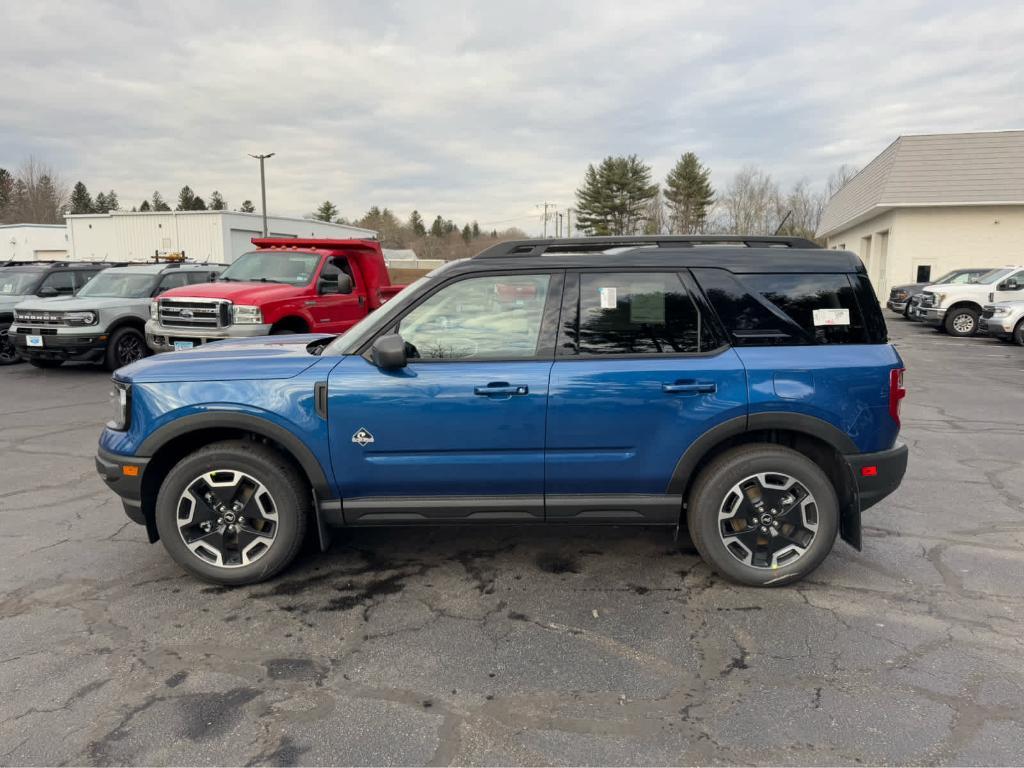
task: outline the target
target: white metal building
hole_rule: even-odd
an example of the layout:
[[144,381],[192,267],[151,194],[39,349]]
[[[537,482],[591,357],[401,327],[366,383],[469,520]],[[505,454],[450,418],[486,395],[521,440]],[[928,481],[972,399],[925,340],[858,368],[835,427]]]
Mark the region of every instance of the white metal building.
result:
[[11,260],[45,260],[66,258],[69,250],[67,228],[63,225],[21,224],[0,225],[0,262]]
[[[106,214],[69,215],[66,220],[70,258],[77,260],[138,261],[151,260],[156,253],[183,252],[187,259],[228,264],[243,253],[252,249],[251,239],[262,234],[262,218],[259,214],[228,211],[114,212]],[[269,237],[300,237],[376,239],[377,233],[372,230],[295,217],[268,216]]]
[[1024,130],[901,136],[873,160],[828,201],[817,234],[827,240],[828,247],[851,250],[863,259],[878,295],[884,299],[891,285],[925,282],[955,268],[993,267],[1024,262]]

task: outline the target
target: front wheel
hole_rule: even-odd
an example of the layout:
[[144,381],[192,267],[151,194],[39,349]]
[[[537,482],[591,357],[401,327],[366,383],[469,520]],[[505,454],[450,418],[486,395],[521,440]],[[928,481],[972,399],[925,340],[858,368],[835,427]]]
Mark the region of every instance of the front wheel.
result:
[[1024,346],[1024,318],[1018,322],[1014,329],[1012,336],[1013,342],[1019,346]]
[[690,495],[687,514],[689,529],[695,546],[707,563],[724,576],[749,586],[777,586],[797,581],[816,569],[832,549],[839,527],[839,504],[831,482],[819,466],[802,454],[788,448],[771,444],[755,444],[731,449],[714,460],[701,472]]
[[145,338],[141,332],[131,327],[122,327],[111,335],[105,357],[105,366],[108,370],[112,371],[140,360],[148,354]]
[[976,332],[978,327],[978,312],[968,307],[960,307],[948,311],[944,320],[944,325],[947,332],[952,336],[963,337],[973,336]]
[[0,366],[14,364],[22,361],[21,357],[17,351],[15,346],[9,337],[8,331],[5,330],[0,333]]
[[225,441],[206,446],[179,462],[168,474],[161,485],[156,504],[156,523],[164,548],[181,567],[203,580],[224,585],[252,584],[268,579],[289,565],[298,552],[304,539],[310,507],[311,491],[308,484],[285,458],[271,448],[255,442]]

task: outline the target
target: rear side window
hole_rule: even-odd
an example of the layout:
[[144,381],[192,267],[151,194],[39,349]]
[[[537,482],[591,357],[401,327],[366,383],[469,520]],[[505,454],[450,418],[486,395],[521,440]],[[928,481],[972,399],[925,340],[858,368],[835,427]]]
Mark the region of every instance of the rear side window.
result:
[[564,343],[560,345],[561,354],[608,355],[699,353],[715,347],[713,335],[705,332],[699,312],[676,273],[581,273],[580,278],[579,312],[577,326],[569,329]]
[[866,293],[857,276],[854,283],[848,274],[747,274],[738,276],[721,269],[694,269],[694,274],[737,346],[820,344],[860,344],[885,340],[884,320],[880,328],[872,316],[867,328],[859,294]]

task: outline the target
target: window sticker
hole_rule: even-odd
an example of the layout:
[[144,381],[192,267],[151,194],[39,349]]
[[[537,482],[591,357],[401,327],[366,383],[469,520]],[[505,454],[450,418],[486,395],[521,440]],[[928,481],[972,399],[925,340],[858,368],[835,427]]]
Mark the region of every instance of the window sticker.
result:
[[813,322],[815,326],[850,326],[850,314],[849,309],[843,308],[831,308],[827,309],[813,309]]
[[666,298],[662,284],[657,283],[648,283],[631,285],[630,320],[631,324],[652,324],[665,325],[665,310]]
[[598,289],[600,300],[600,309],[616,309],[617,305],[617,288],[613,286],[611,287],[601,287]]

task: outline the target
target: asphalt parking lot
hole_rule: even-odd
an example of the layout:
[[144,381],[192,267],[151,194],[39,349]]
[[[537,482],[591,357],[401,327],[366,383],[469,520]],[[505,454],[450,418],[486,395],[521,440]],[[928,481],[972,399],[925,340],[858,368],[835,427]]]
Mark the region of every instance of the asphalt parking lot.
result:
[[899,492],[865,514],[865,548],[861,554],[840,542],[824,565],[801,585],[775,590],[742,589],[721,580],[659,529],[364,530],[345,534],[326,555],[313,554],[270,584],[231,590],[203,585],[180,573],[158,544],[152,547],[95,474],[92,458],[99,427],[107,417],[108,374],[83,365],[42,372],[27,365],[0,368],[0,764],[854,764],[1020,764],[1024,753],[1024,349],[985,339],[958,340],[890,317],[890,330],[908,366],[903,435],[912,446],[909,473]]

